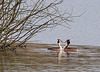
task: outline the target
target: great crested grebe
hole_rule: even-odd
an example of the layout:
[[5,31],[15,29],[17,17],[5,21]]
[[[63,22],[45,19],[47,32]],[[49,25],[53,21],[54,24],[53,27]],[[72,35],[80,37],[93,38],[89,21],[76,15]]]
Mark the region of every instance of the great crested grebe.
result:
[[78,52],[78,48],[68,47],[70,43],[70,40],[69,39],[64,42],[67,42],[67,43],[62,49],[62,45],[61,47],[60,42],[62,42],[64,41],[61,41],[59,38],[57,42],[59,47],[56,47],[48,48],[48,50],[58,51],[63,50],[66,52]]
[[63,49],[61,45],[60,46],[60,42],[62,42],[59,38],[57,42],[59,47],[56,47],[48,48],[48,50],[58,51]]
[[64,42],[68,42],[67,43],[63,48],[64,51],[67,52],[78,52],[78,48],[68,47],[70,43],[70,40],[69,39]]

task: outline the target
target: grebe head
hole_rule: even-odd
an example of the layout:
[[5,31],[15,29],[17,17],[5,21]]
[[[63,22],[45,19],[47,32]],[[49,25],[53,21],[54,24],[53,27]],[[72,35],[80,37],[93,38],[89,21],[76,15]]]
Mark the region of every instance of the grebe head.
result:
[[66,41],[69,46],[70,43],[70,39],[69,39],[67,40]]
[[59,38],[57,42],[58,43],[62,42]]

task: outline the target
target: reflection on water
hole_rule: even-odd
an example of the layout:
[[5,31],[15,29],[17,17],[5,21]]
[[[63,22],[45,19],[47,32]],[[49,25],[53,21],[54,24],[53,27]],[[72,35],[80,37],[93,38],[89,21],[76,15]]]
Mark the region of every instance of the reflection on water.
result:
[[16,54],[12,52],[8,52],[10,53],[9,55],[7,51],[5,54],[4,52],[0,52],[0,72],[100,72],[100,49],[99,47],[81,46],[76,46],[79,50],[79,52],[77,53],[71,53],[59,51],[60,52],[56,51],[51,51],[41,47],[42,48],[29,48],[26,50],[22,50],[20,53],[18,50]]

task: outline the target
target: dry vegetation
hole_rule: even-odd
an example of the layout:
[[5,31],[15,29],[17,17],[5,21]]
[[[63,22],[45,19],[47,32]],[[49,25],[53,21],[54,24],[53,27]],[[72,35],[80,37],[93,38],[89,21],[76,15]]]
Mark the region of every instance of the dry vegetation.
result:
[[31,37],[36,35],[38,33],[45,30],[47,28],[51,28],[55,27],[59,25],[63,25],[62,26],[66,24],[68,25],[68,22],[72,21],[70,20],[73,16],[72,17],[72,13],[68,13],[65,9],[65,11],[63,11],[57,7],[61,4],[62,4],[63,0],[53,0],[49,3],[47,3],[47,0],[0,0],[0,45],[1,49],[4,49],[6,46],[6,48],[10,46],[15,43],[18,43],[19,46],[27,42]]

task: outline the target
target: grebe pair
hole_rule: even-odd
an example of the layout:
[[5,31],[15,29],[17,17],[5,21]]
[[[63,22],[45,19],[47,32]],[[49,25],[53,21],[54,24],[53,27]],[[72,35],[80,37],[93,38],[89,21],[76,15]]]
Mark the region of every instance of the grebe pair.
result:
[[62,42],[64,41],[61,41],[59,38],[57,42],[59,47],[48,48],[48,50],[58,51],[63,50],[66,52],[78,52],[78,48],[68,47],[70,43],[70,40],[69,39],[64,42],[67,42],[67,43],[62,49],[62,45],[61,47],[60,42]]

